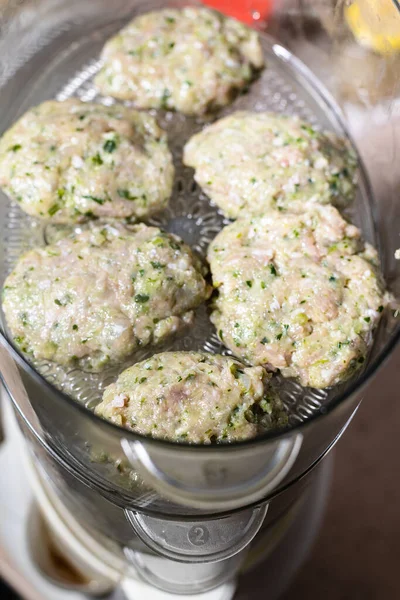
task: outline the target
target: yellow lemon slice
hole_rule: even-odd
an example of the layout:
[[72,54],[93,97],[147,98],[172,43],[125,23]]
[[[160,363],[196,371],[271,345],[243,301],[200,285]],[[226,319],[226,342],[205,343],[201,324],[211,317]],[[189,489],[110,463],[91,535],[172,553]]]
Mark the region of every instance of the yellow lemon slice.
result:
[[349,6],[345,7],[344,14],[348,25],[355,37],[361,45],[367,46],[380,54],[390,54],[400,51],[400,11],[393,0],[357,0]]

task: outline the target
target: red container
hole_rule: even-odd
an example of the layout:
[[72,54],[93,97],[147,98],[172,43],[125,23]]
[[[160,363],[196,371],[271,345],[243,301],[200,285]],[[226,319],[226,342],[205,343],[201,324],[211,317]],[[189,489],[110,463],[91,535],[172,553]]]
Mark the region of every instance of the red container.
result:
[[256,27],[267,21],[268,18],[272,11],[274,0],[205,0],[203,3],[225,14],[233,17],[248,24]]

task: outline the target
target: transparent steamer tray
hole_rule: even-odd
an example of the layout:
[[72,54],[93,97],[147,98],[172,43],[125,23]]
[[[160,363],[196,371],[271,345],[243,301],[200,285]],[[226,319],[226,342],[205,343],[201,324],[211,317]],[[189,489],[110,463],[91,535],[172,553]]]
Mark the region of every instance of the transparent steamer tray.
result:
[[[266,62],[266,68],[245,94],[239,96],[228,108],[213,115],[208,120],[189,118],[177,113],[151,111],[168,134],[170,147],[173,153],[176,171],[174,189],[168,208],[148,222],[179,236],[204,258],[209,243],[228,221],[201,191],[194,181],[193,170],[182,165],[182,150],[186,141],[206,123],[239,109],[274,112],[298,115],[318,128],[332,130],[341,135],[349,136],[337,106],[310,71],[288,51],[266,35],[260,34]],[[63,46],[58,47],[56,32],[54,32],[56,53],[47,52],[47,60],[38,78],[26,81],[21,102],[15,110],[14,119],[30,107],[50,98],[61,100],[76,96],[84,101],[112,104],[115,100],[98,94],[92,80],[100,67],[99,54],[105,41],[125,24],[127,18],[115,20],[99,27],[94,20],[91,24],[85,23],[86,29]],[[110,368],[99,374],[87,373],[77,369],[66,369],[53,363],[32,360],[33,367],[58,389],[90,409],[94,408],[101,398],[104,388],[116,378],[118,373],[134,362],[140,361],[155,353],[168,350],[204,351],[226,354],[230,353],[220,342],[209,319],[206,305],[197,310],[194,325],[177,337],[170,339],[162,345],[145,348],[117,367]],[[68,227],[42,223],[28,216],[2,194],[3,216],[1,224],[4,256],[1,285],[21,254],[30,248],[52,242],[70,231]],[[329,390],[304,389],[293,380],[284,379],[278,375],[275,380],[289,415],[289,424],[293,427],[319,412],[345,392],[354,380]],[[367,240],[379,247],[373,219],[373,202],[367,177],[361,163],[357,198],[345,215],[361,228]],[[155,6],[146,3],[138,6],[130,17],[139,12],[146,12]],[[8,331],[2,314],[2,328]]]

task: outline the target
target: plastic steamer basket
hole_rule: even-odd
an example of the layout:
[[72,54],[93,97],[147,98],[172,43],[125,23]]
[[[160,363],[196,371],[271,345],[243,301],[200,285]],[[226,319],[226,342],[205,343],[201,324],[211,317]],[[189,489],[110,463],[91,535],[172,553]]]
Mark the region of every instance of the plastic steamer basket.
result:
[[[95,416],[93,410],[107,384],[118,374],[114,367],[99,375],[67,370],[53,364],[36,361],[29,364],[14,345],[2,316],[1,367],[3,381],[14,403],[19,422],[42,473],[68,509],[81,523],[118,544],[146,581],[172,592],[199,592],[216,586],[231,577],[240,565],[239,556],[273,512],[267,508],[279,505],[281,499],[317,465],[338,439],[360,403],[362,389],[395,346],[400,331],[395,312],[387,310],[382,319],[365,369],[354,379],[328,390],[305,389],[293,381],[277,377],[281,395],[289,412],[289,428],[250,441],[224,446],[192,446],[148,439],[119,428]],[[316,126],[349,136],[347,122],[355,123],[354,132],[368,164],[378,164],[388,186],[374,197],[361,159],[357,198],[347,215],[379,250],[388,287],[398,298],[400,273],[393,255],[399,242],[398,196],[394,195],[396,142],[389,123],[396,110],[385,76],[369,88],[362,75],[373,68],[389,69],[397,57],[379,55],[359,45],[347,27],[340,7],[333,11],[332,3],[286,3],[275,13],[268,26],[272,36],[261,34],[267,67],[245,95],[239,97],[222,114],[241,109],[276,111],[299,115]],[[113,100],[98,95],[92,81],[99,68],[99,53],[105,41],[133,15],[180,2],[138,2],[123,0],[69,0],[11,0],[2,4],[0,39],[0,132],[30,107],[50,98],[61,100],[71,97],[108,104]],[[204,257],[208,245],[224,224],[224,218],[193,183],[191,171],[181,165],[183,143],[204,124],[199,120],[168,112],[158,112],[158,121],[167,130],[176,165],[175,187],[168,210],[150,222],[179,235]],[[1,202],[1,284],[23,251],[63,235],[63,227],[45,225],[25,215],[3,195]],[[158,350],[202,350],[225,353],[202,306],[197,313],[194,327]],[[156,553],[176,565],[183,562],[190,581],[169,583],[166,568],[153,569],[147,559]],[[99,455],[129,461],[133,467],[129,478],[118,473],[111,461],[98,460]],[[350,118],[346,121],[329,91],[319,82],[322,76]],[[142,350],[134,359],[143,360],[155,350]],[[366,129],[356,124],[368,123],[368,142],[362,142]],[[351,76],[342,65],[357,64]],[[298,57],[313,63],[311,72]],[[295,47],[296,57],[287,47]]]

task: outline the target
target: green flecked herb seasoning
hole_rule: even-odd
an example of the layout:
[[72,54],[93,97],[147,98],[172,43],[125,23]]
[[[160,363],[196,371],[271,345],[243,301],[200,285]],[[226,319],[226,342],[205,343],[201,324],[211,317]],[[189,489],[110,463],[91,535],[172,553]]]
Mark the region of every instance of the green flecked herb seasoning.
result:
[[170,89],[166,88],[163,91],[163,93],[161,99],[161,107],[165,109],[169,108],[168,107],[168,100],[171,95]]
[[120,197],[128,200],[133,201],[138,199],[138,197],[133,195],[126,189],[118,189],[117,192]]
[[150,296],[146,294],[140,294],[140,293],[135,295],[135,301],[139,303],[147,303],[150,298]]
[[93,201],[97,203],[98,204],[102,205],[106,202],[105,199],[100,198],[90,195],[84,195],[83,197],[84,199],[88,199]]
[[103,165],[103,160],[98,152],[96,155],[92,157],[92,163],[98,166]]
[[60,205],[56,204],[54,204],[48,209],[48,213],[51,217],[52,216],[57,213],[60,209],[61,208]]
[[108,153],[112,153],[116,149],[117,145],[115,141],[110,139],[106,141],[103,146],[103,150]]

